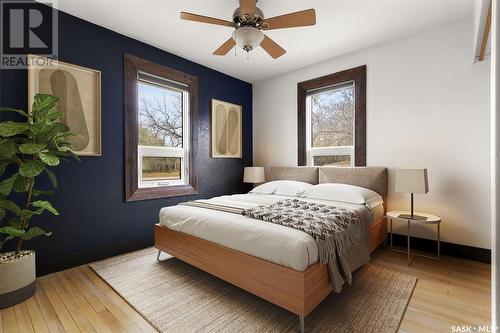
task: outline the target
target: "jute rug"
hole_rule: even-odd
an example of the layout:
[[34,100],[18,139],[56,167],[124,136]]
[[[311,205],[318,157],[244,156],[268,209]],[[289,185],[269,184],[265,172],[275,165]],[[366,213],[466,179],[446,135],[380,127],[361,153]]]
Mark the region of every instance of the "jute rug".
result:
[[[91,264],[92,269],[99,275],[149,322],[161,332],[297,332],[299,328],[298,317],[291,313],[200,270],[162,253],[162,262],[155,261],[157,252],[153,247]],[[352,286],[345,287],[342,293],[329,295],[306,319],[305,324],[306,332],[396,332],[398,328],[416,283],[416,277],[388,270],[372,265],[367,265],[355,273]]]

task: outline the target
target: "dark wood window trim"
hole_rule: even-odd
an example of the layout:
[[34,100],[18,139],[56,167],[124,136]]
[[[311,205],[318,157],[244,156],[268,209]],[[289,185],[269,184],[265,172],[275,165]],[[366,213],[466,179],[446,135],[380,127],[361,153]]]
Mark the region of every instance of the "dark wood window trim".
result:
[[366,166],[366,66],[361,66],[325,76],[298,83],[298,166],[307,165],[306,128],[306,99],[308,91],[314,90],[348,81],[355,81],[355,133],[354,166]]
[[[197,120],[198,98],[198,78],[194,76],[152,62],[129,54],[124,54],[124,90],[125,146],[125,197],[126,201],[134,201],[170,197],[197,194],[197,174],[196,170],[197,134],[198,125]],[[149,188],[139,188],[138,182],[138,84],[138,71],[140,71],[170,80],[182,83],[188,86],[190,102],[190,141],[189,164],[189,184],[185,185],[168,186]]]

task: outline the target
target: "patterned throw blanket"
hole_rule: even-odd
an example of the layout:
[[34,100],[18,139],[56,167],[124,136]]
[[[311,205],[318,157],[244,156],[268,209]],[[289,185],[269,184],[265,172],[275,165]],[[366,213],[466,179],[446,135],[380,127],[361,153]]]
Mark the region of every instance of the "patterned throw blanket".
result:
[[[312,236],[318,246],[320,263],[327,265],[333,290],[340,293],[345,282],[352,283],[352,274],[351,261],[357,267],[361,261],[362,265],[369,261],[369,257],[367,245],[362,243],[366,240],[366,230],[354,211],[346,208],[309,202],[296,199],[287,199],[268,205],[264,205],[249,209],[243,209],[195,201],[183,203],[183,205],[193,206],[235,213],[240,213],[251,218],[285,226],[302,231]],[[349,250],[360,248],[362,250],[353,251],[356,258],[350,258]]]
[[320,263],[327,264],[332,285],[335,292],[340,292],[345,281],[351,284],[352,276],[348,261],[344,259],[348,249],[359,244],[363,230],[362,225],[354,211],[345,208],[303,201],[296,199],[288,199],[266,206],[259,206],[255,208],[244,210],[243,215],[268,222],[282,225],[302,231],[313,237],[318,246]]

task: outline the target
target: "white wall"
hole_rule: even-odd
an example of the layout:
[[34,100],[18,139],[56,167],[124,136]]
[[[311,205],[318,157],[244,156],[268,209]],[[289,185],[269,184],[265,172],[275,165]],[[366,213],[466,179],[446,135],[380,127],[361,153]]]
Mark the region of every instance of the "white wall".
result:
[[491,173],[491,204],[491,222],[492,244],[491,250],[492,254],[492,276],[491,280],[492,300],[492,327],[497,327],[500,320],[500,308],[499,304],[500,298],[500,280],[499,282],[500,256],[498,253],[500,242],[500,229],[498,226],[500,215],[500,166],[499,159],[500,137],[499,133],[500,127],[500,94],[498,87],[500,83],[500,58],[498,57],[499,51],[499,42],[498,25],[500,17],[500,9],[498,1],[492,1],[492,8],[492,67],[491,71],[492,75],[491,80],[491,143],[491,164],[492,168]]
[[[489,117],[490,61],[473,65],[470,54],[473,44],[473,18],[337,58],[258,83],[253,85],[254,141],[254,166],[293,166],[297,164],[297,82],[366,64],[367,68],[367,164],[387,166],[390,170],[389,195],[388,204],[390,210],[404,209],[408,207],[409,197],[394,192],[394,169],[398,167],[427,167],[429,171],[430,193],[416,196],[416,209],[440,215],[444,221],[442,225],[442,240],[450,242],[486,248],[490,248],[490,126]],[[419,237],[431,238],[435,235],[432,229],[420,228],[414,232]]]

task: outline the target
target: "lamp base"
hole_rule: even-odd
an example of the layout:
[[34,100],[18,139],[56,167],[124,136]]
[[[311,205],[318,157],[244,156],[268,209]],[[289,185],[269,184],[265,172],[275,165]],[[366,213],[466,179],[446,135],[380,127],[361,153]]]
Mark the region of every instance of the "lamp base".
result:
[[401,214],[397,217],[403,219],[420,220],[427,220],[427,217],[423,216],[407,214]]
[[422,220],[424,221],[428,219],[424,216],[421,216],[414,214],[414,195],[415,194],[411,193],[411,214],[402,214],[398,215],[398,218],[412,220]]

